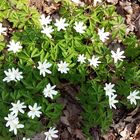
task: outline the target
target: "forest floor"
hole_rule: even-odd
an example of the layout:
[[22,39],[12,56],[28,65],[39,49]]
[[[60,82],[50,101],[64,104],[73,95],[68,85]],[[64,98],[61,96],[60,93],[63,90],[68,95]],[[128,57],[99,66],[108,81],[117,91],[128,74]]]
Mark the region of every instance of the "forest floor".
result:
[[[63,83],[60,87],[61,93],[62,91],[62,97],[57,101],[61,103],[65,106],[61,117],[60,118],[58,125],[57,123],[57,128],[59,131],[59,140],[86,140],[81,128],[82,124],[82,119],[81,115],[80,115],[83,110],[79,103],[76,101],[75,97],[78,92],[78,87],[74,87],[71,85],[67,83]],[[125,107],[123,108],[118,108],[118,109],[114,111],[114,115],[113,122],[107,134],[101,135],[100,130],[100,129],[95,127],[91,129],[91,134],[95,140],[140,140],[140,108],[138,108],[138,107],[133,110],[128,110],[127,111]],[[124,17],[126,25],[127,25],[127,31],[126,31],[129,35],[129,32],[134,32],[140,40],[140,2],[137,0],[105,0],[106,3],[109,3],[115,5],[117,9],[117,12]],[[36,6],[38,10],[42,13],[50,14],[55,16],[61,5],[61,3],[54,3],[53,0],[31,0],[31,6]],[[35,140],[40,140],[44,139],[44,135],[42,134],[38,134],[32,139]],[[87,4],[91,4],[93,0],[82,0]]]

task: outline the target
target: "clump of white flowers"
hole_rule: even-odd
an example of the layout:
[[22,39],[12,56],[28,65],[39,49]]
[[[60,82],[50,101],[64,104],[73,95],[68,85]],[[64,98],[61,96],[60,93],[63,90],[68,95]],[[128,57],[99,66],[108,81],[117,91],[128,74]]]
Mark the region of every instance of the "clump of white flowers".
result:
[[[117,90],[113,89],[115,85],[116,84],[108,83],[110,84],[106,83],[105,82],[105,87],[104,88],[106,96],[110,97],[109,98],[109,105],[111,109],[112,107],[116,109],[115,103],[119,103],[117,102],[119,101],[114,99],[118,96],[114,93],[116,93],[116,91]],[[136,99],[140,99],[140,96],[138,96],[139,92],[140,91],[134,90],[132,93],[131,91],[129,96],[127,96],[128,101],[129,99],[131,104],[135,104],[136,106],[137,102],[136,104]]]
[[[7,117],[5,117],[3,118],[7,121],[6,123],[6,127],[10,127],[9,131],[11,132],[12,130],[16,136],[17,135],[17,131],[19,128],[23,128],[24,126],[24,125],[19,123],[18,112],[19,114],[19,112],[23,114],[25,113],[24,109],[26,109],[26,107],[25,103],[20,101],[19,99],[16,103],[10,103],[12,104],[12,108],[9,109],[10,112]],[[28,116],[32,118],[33,119],[36,117],[34,116],[40,117],[40,114],[42,114],[42,112],[38,110],[42,109],[41,108],[39,105],[37,108],[37,103],[35,103],[33,107],[29,105],[30,112],[29,110],[28,115]]]
[[114,89],[113,89],[115,85],[110,83],[109,84],[105,83],[105,87],[104,88],[106,96],[110,97],[109,98],[109,105],[112,110],[112,107],[116,109],[115,103],[119,103],[117,102],[119,101],[114,99],[118,96],[115,94],[116,90]]
[[11,69],[6,70],[8,71],[5,70],[4,72],[6,76],[3,80],[4,82],[7,81],[5,82],[15,81],[16,82],[21,80],[22,78],[23,80],[22,71],[21,73],[17,67],[17,69],[13,68]]
[[55,30],[51,27],[53,26],[48,25],[51,23],[52,19],[51,20],[50,16],[45,17],[45,16],[46,15],[42,14],[39,20],[40,20],[40,22],[42,26],[42,28],[41,33],[45,34],[47,37],[52,38],[52,37],[51,33]]
[[[24,126],[22,123],[21,125],[19,121],[18,114],[19,112],[23,114],[25,113],[24,109],[26,109],[26,105],[24,105],[25,103],[20,101],[19,99],[17,102],[18,103],[10,103],[12,104],[12,108],[8,109],[10,110],[10,112],[7,117],[4,117],[4,118],[6,121],[6,127],[10,127],[9,129],[10,133],[12,130],[16,136],[17,134],[18,129],[23,128],[24,128]],[[39,116],[43,113],[40,111],[41,107],[42,106],[38,106],[36,102],[33,106],[29,105],[29,108],[30,110],[27,115],[33,119],[36,117],[41,117]],[[59,136],[55,133],[58,133],[58,130],[55,130],[55,128],[50,128],[49,131],[44,133],[46,135],[46,139],[51,140],[49,139],[56,138]],[[29,140],[31,139],[27,138],[23,137],[23,140]],[[51,91],[52,89],[52,92],[54,92],[52,87]]]
[[9,131],[12,132],[10,131],[14,131],[14,134],[17,135],[17,129],[22,128],[24,128],[24,125],[19,123],[19,122],[18,118],[16,118],[11,122]]
[[13,121],[13,119],[14,121],[17,117],[18,116],[12,113],[8,114],[8,116],[3,118],[7,121],[6,126],[7,127],[9,127]]
[[[59,19],[55,19],[55,23],[53,25],[51,24],[53,20],[52,20],[51,16],[47,16],[47,17],[43,14],[42,14],[39,19],[41,26],[40,32],[47,36],[50,39],[52,39],[54,35],[54,30],[55,32],[57,28],[57,32],[62,32],[66,31],[69,27],[72,27],[72,31],[78,35],[82,36],[86,35],[86,30],[87,32],[88,24],[86,27],[85,21],[81,21],[81,20],[74,22],[73,21],[68,23],[68,19],[60,17]],[[9,128],[10,133],[12,131],[16,136],[17,134],[18,129],[24,128],[24,124],[20,123],[18,114],[24,114],[27,110],[28,107],[29,111],[27,112],[27,116],[32,119],[37,118],[39,118],[42,114],[41,110],[43,110],[41,106],[37,103],[36,102],[31,105],[26,106],[25,103],[19,100],[15,103],[11,103],[12,106],[9,110],[10,112],[7,117],[3,117],[6,121],[6,127],[10,127]],[[43,61],[45,62],[38,61],[37,65],[38,73],[43,76],[44,80],[46,78],[47,80],[47,74],[50,74],[49,75],[53,74],[53,64],[56,64],[57,68],[58,69],[56,70],[62,74],[67,74],[70,70],[70,62],[66,60],[61,60],[60,58],[61,61],[58,60],[54,62],[48,59],[51,63],[46,60]],[[88,56],[85,52],[79,51],[79,54],[75,56],[77,56],[76,61],[79,62],[78,65],[82,64],[86,65],[86,61],[88,61],[87,67],[89,65],[94,68],[97,68],[102,62],[100,56],[98,58],[96,55],[92,55],[90,59],[88,59],[84,56]],[[116,84],[109,83],[105,83],[104,89],[105,93],[109,100],[109,105],[110,109],[115,108],[116,110],[116,103],[118,103],[116,91],[114,88]],[[11,69],[4,70],[5,78],[3,78],[3,82],[7,82],[8,83],[12,81],[16,82],[22,80],[23,78],[23,72],[19,71],[19,68],[16,68],[16,70],[13,66]],[[42,92],[45,98],[47,98],[54,99],[54,98],[58,93],[59,92],[55,90],[56,86],[57,85],[52,85],[48,82],[44,88],[43,86]],[[12,55],[16,56],[18,51],[19,52],[24,48],[19,41],[17,42],[13,40],[11,40],[7,46],[7,51],[13,52]],[[111,50],[111,58],[113,59],[115,64],[119,61],[123,61],[123,59],[127,57],[124,56],[125,51],[121,51],[121,48],[117,48],[117,51]],[[101,44],[105,43],[109,38],[110,34],[110,32],[105,32],[105,28],[103,27],[100,29],[99,27],[97,32],[98,33],[96,33],[100,40],[97,41],[101,43]],[[55,138],[58,138],[58,131],[55,127],[51,127],[48,131],[44,133],[46,138],[44,139],[47,140],[51,140]],[[136,99],[140,99],[139,92],[140,91],[135,90],[130,92],[130,95],[127,96],[127,98],[130,102],[130,103],[135,105],[137,104]],[[2,23],[0,23],[0,35],[5,34],[7,29],[8,28],[2,27]],[[93,2],[93,6],[97,6],[97,3],[101,3],[103,1],[101,0],[94,0]],[[78,5],[83,3],[79,0],[70,0],[72,1]],[[29,140],[31,139],[23,137],[23,140]],[[86,54],[81,54],[84,53]],[[56,62],[59,61],[58,63]],[[51,70],[52,67],[52,72]]]
[[[51,20],[50,16],[45,17],[44,13],[43,16],[42,14],[40,18],[40,22],[42,26],[42,28],[41,33],[45,34],[47,37],[52,38],[52,35],[50,34],[52,34],[54,30],[52,26],[48,25],[51,23],[52,19]],[[66,30],[66,27],[70,24],[66,23],[66,19],[65,18],[61,18],[58,20],[57,18],[56,21],[54,24],[57,28],[57,31],[64,30]]]
[[24,125],[19,123],[18,112],[22,112],[20,113],[24,114],[24,110],[22,110],[26,108],[26,105],[25,107],[24,102],[20,102],[20,100],[18,100],[17,103],[10,103],[12,104],[12,108],[8,110],[12,111],[10,113],[9,115],[8,113],[8,117],[3,118],[7,121],[6,126],[6,127],[10,127],[9,131],[11,132],[12,130],[16,136],[17,134],[17,129],[25,127],[24,126]]

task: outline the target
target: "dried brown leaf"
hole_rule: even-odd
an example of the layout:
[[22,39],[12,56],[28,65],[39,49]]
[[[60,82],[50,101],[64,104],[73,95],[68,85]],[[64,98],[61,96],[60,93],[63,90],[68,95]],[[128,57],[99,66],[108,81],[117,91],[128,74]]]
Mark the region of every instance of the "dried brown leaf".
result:
[[48,14],[52,14],[57,11],[58,11],[60,7],[60,3],[52,3],[50,6],[44,7],[45,12]]
[[75,132],[74,132],[76,136],[76,138],[79,138],[81,140],[86,140],[86,139],[83,134],[81,130],[79,129],[75,129]]

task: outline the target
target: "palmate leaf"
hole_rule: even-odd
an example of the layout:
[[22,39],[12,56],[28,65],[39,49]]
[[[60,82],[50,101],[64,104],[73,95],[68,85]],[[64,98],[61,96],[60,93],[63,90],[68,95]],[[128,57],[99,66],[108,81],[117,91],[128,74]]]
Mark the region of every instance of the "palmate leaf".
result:
[[8,2],[6,1],[8,0],[1,0],[0,8],[0,12],[2,10],[6,10],[10,8],[10,6]]
[[112,32],[113,30],[112,34],[112,38],[114,38],[123,39],[125,35],[126,29],[126,25],[124,23],[124,19],[120,16],[113,18],[116,20],[112,21],[111,22],[112,26],[113,24]]
[[21,6],[23,8],[21,9],[16,9],[12,10],[9,14],[9,18],[8,16],[9,21],[13,23],[13,27],[23,28],[24,27],[30,25],[35,26],[39,28],[40,26],[39,18],[39,14],[36,10],[35,8],[30,8],[25,5]]
[[131,34],[129,36],[128,35],[124,41],[124,45],[127,45],[128,46],[125,51],[125,53],[128,58],[129,59],[131,59],[129,60],[134,62],[135,60],[136,58],[136,60],[140,58],[139,57],[140,48],[138,44],[139,44],[137,39],[135,35]]
[[134,84],[139,83],[140,83],[139,80],[140,82],[140,70],[136,67],[132,67],[134,68],[128,68],[125,72],[124,74],[125,78],[126,79],[128,79],[126,80],[132,83],[136,83]]
[[[50,103],[52,104],[48,104],[48,106],[46,108],[45,112],[44,112],[46,116],[47,117],[51,119],[50,124],[51,126],[53,123],[53,121],[59,119],[63,106],[59,104],[55,103]],[[54,114],[54,112],[55,112],[55,113]]]
[[[84,132],[89,136],[90,136],[89,132],[90,128],[93,128],[94,126],[98,126],[102,128],[102,131],[105,131],[107,127],[108,128],[112,121],[112,112],[113,111],[109,110],[108,104],[108,100],[104,101],[105,95],[103,94],[105,94],[102,87],[98,82],[97,84],[94,80],[90,82],[87,82],[87,84],[83,84],[80,92],[78,97],[80,98],[80,101],[85,111],[83,112],[84,126]],[[105,119],[108,118],[108,122],[104,122],[104,118]]]
[[27,17],[26,19],[27,15],[27,14],[22,11],[17,11],[19,12],[15,11],[12,11],[9,16],[9,21],[13,23],[13,27],[23,28],[24,27],[27,20]]

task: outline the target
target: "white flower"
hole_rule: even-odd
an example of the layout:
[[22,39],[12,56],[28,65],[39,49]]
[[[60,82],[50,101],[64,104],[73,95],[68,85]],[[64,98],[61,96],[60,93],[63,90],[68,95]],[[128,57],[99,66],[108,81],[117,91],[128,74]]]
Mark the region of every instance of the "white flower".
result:
[[101,41],[104,42],[108,39],[109,39],[108,36],[109,36],[109,32],[104,32],[104,28],[100,29],[98,29],[98,34]]
[[83,63],[85,63],[86,56],[85,58],[84,54],[81,55],[81,53],[78,57],[78,60],[76,60],[82,64]]
[[21,47],[20,42],[16,42],[14,40],[10,41],[10,43],[11,44],[7,45],[8,49],[8,51],[13,51],[13,53],[19,52],[22,48],[22,45]]
[[18,128],[22,128],[25,126],[23,124],[19,124],[19,122],[18,117],[14,114],[10,113],[9,115],[8,113],[8,117],[4,117],[5,120],[7,121],[6,126],[6,127],[10,126],[10,127],[9,131],[14,131],[14,134],[17,135],[17,130]]
[[6,127],[10,126],[13,121],[13,120],[18,119],[17,116],[17,115],[11,113],[7,115],[9,116],[8,117],[4,117],[5,120],[7,121],[6,126]]
[[30,140],[30,138],[26,138],[24,136],[22,140]]
[[53,27],[51,26],[47,26],[45,27],[41,27],[44,29],[40,32],[43,33],[47,36],[47,37],[52,38],[52,37],[51,33],[55,30],[51,28]]
[[19,99],[17,102],[18,103],[11,103],[13,107],[10,109],[8,110],[13,111],[10,113],[17,115],[18,115],[18,112],[22,112],[20,113],[24,114],[24,110],[23,109],[27,107],[24,105],[24,102],[21,102],[21,104]]
[[38,62],[39,66],[37,67],[40,71],[40,75],[44,75],[42,76],[45,77],[46,73],[51,74],[52,72],[47,68],[49,68],[53,65],[52,64],[48,62],[49,63],[46,63],[46,59],[42,64],[40,61]]
[[53,140],[53,138],[58,138],[58,133],[57,135],[58,131],[58,129],[57,131],[55,127],[52,128],[52,127],[49,129],[50,130],[44,133],[46,136],[45,140]]
[[101,61],[99,61],[99,57],[95,57],[94,54],[91,59],[88,59],[88,60],[90,63],[90,65],[95,67],[96,68],[97,67],[100,62],[101,64]]
[[58,65],[57,63],[58,67],[58,71],[60,71],[62,73],[67,73],[69,71],[68,64],[68,63],[61,61],[60,62]]
[[23,124],[19,124],[19,123],[18,119],[14,119],[10,126],[9,132],[10,131],[14,131],[14,134],[17,135],[17,129],[22,128],[25,126]]
[[57,31],[60,31],[62,28],[62,30],[66,30],[65,26],[66,27],[70,24],[65,23],[66,21],[65,17],[64,19],[62,18],[59,19],[61,20],[56,19],[56,23],[54,24],[57,28]]
[[109,105],[112,110],[112,107],[116,109],[115,103],[119,103],[117,102],[119,101],[114,99],[118,96],[115,94],[111,96],[109,96]]
[[3,80],[4,81],[10,82],[11,81],[16,81],[14,82],[19,81],[22,79],[23,79],[22,72],[19,72],[19,71],[18,67],[17,69],[11,68],[13,69],[7,69],[9,70],[5,71],[4,72],[6,76]]
[[0,35],[3,34],[7,33],[5,32],[7,29],[8,28],[2,27],[2,23],[0,23]]
[[74,28],[76,31],[77,32],[81,34],[85,32],[86,28],[86,25],[85,27],[83,22],[75,22],[75,24]]
[[98,5],[97,4],[97,3],[101,3],[103,1],[101,0],[94,0],[93,5],[94,6]]
[[105,85],[104,89],[106,93],[106,96],[111,96],[115,94],[113,93],[117,91],[112,88],[116,85],[109,83],[110,84],[105,83]]
[[130,95],[126,98],[129,99],[131,104],[132,104],[134,103],[136,106],[137,102],[136,104],[136,99],[140,99],[140,96],[136,96],[139,94],[139,91],[135,90],[132,92],[130,92]]
[[36,117],[34,116],[41,117],[39,116],[43,113],[40,111],[39,111],[41,108],[41,106],[37,106],[37,103],[35,103],[33,107],[30,105],[29,106],[30,111],[28,112],[28,116],[32,118],[33,119]]
[[42,14],[39,20],[40,20],[41,25],[43,26],[43,25],[47,26],[49,24],[51,24],[49,23],[53,20],[49,17],[51,16],[44,17],[46,16],[43,14]]
[[123,61],[123,58],[125,58],[125,56],[123,56],[124,52],[125,51],[120,51],[120,48],[118,48],[116,52],[112,51],[111,50],[112,55],[111,55],[114,60],[114,63],[117,63],[118,60]]
[[49,97],[49,98],[53,99],[53,95],[56,95],[58,92],[53,89],[57,86],[56,85],[52,86],[49,84],[51,83],[47,84],[43,91],[45,97]]

